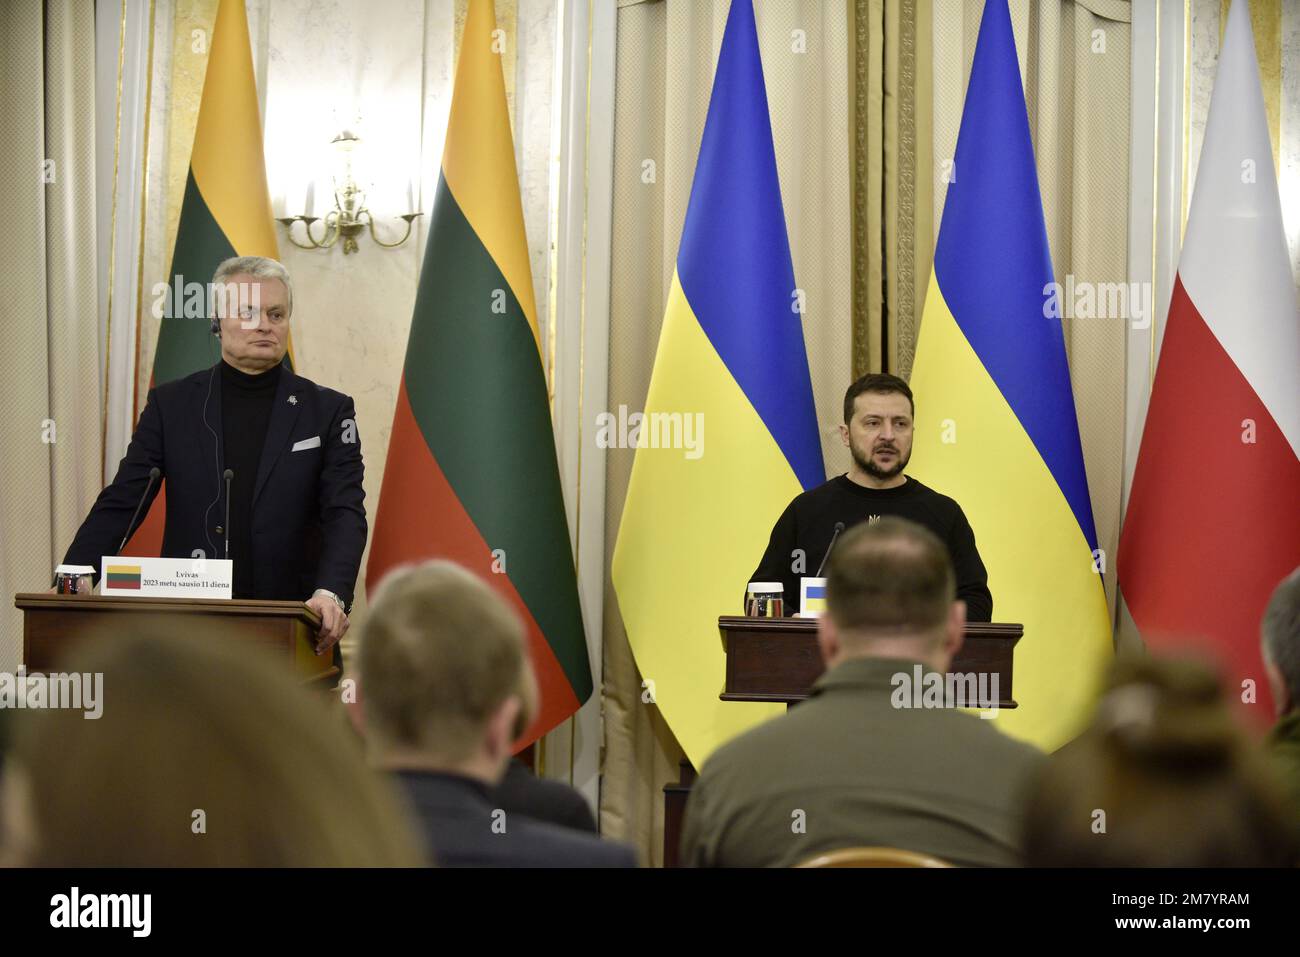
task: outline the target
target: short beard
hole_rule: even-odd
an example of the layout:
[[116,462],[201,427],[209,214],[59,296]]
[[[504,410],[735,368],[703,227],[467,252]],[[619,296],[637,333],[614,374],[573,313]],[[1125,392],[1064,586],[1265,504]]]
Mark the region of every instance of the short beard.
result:
[[877,480],[889,480],[902,473],[910,460],[910,449],[906,456],[902,455],[900,451],[895,448],[898,460],[894,467],[887,469],[883,469],[875,465],[871,458],[863,455],[860,449],[856,444],[851,442],[850,447],[852,458],[860,469]]

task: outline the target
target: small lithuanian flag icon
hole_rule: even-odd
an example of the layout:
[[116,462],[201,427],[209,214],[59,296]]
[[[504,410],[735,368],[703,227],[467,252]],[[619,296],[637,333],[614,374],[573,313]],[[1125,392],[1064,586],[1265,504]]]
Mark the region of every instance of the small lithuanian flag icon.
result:
[[109,589],[124,590],[139,590],[141,586],[141,566],[124,565],[108,566],[106,570],[106,584]]

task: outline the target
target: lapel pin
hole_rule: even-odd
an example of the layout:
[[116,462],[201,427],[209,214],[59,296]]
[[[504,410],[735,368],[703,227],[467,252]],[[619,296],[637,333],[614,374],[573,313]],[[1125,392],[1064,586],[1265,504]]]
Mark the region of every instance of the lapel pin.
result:
[[297,405],[297,399],[295,395],[291,395],[288,399],[289,404],[293,405]]

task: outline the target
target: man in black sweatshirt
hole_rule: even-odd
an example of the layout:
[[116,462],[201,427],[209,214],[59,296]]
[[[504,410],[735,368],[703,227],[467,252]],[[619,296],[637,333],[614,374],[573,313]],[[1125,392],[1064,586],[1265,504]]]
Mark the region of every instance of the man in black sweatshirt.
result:
[[987,572],[977,550],[974,534],[959,504],[904,474],[912,450],[914,406],[911,390],[901,378],[886,374],[867,374],[852,384],[846,392],[841,436],[853,459],[849,471],[795,497],[773,527],[768,547],[750,581],[783,583],[785,614],[798,612],[801,577],[815,577],[839,527],[847,528],[888,515],[910,519],[932,531],[946,544],[957,576],[957,598],[965,602],[969,621],[992,621],[992,597],[987,585]]

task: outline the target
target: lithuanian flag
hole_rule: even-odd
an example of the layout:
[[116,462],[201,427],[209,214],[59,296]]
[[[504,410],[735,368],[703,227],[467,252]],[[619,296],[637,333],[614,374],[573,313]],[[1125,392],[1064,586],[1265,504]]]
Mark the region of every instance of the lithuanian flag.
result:
[[109,565],[106,570],[107,582],[108,587],[115,590],[140,590],[142,581],[142,566],[135,565],[121,566]]
[[418,289],[366,574],[367,589],[375,589],[386,572],[398,564],[436,558],[452,559],[479,575],[512,605],[526,625],[530,654],[541,691],[540,713],[523,738],[529,743],[570,716],[591,694],[592,682],[558,470],[501,62],[493,47],[495,16],[491,0],[471,0],[462,42],[439,181]]
[[[277,258],[278,254],[264,166],[261,127],[244,0],[221,0],[212,32],[210,50],[190,164],[169,273],[170,298],[159,328],[150,387],[172,381],[213,365],[219,358],[219,345],[210,332],[209,318],[192,294],[196,283],[205,290],[219,264],[228,257],[253,255]],[[165,480],[145,519],[124,549],[124,554],[156,556],[160,553],[165,515]]]

